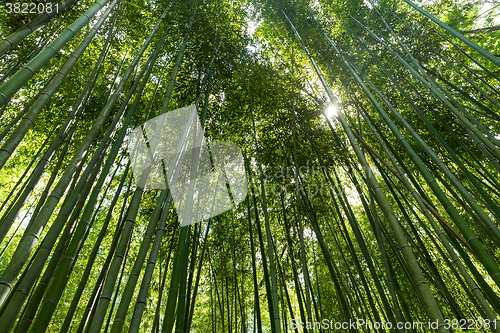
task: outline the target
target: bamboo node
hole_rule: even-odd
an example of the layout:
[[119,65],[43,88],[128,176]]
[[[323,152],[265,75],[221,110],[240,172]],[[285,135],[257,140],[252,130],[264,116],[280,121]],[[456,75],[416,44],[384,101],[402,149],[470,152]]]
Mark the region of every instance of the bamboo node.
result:
[[16,292],[21,292],[26,294],[27,296],[29,294],[29,290],[23,289],[17,289]]
[[22,120],[27,120],[31,123],[30,127],[34,122],[34,121],[28,117],[23,117]]
[[9,155],[9,157],[12,153],[8,150],[4,148],[0,148],[0,151],[6,151]]
[[56,55],[58,52],[58,51],[54,49],[51,45],[49,45],[45,48],[49,48],[53,50]]
[[445,210],[448,212],[449,209],[452,208],[456,208],[452,205],[448,206]]
[[26,234],[27,236],[30,235],[37,239],[38,240],[39,239],[39,235],[38,235],[34,233],[28,233]]
[[477,239],[477,236],[475,235],[473,236],[468,239],[466,239],[466,242],[469,243],[469,241],[473,239]]
[[9,289],[12,289],[12,285],[7,282],[3,281],[0,281],[0,285],[4,285],[8,286]]
[[8,99],[4,94],[0,92],[0,97],[1,95],[4,99],[6,103],[8,101]]
[[32,76],[36,75],[35,74],[35,73],[32,69],[27,66],[23,66],[22,69],[26,69],[30,71]]
[[54,305],[55,307],[57,305],[56,301],[49,299],[50,300],[46,300],[48,299],[44,300],[44,303],[50,303]]
[[410,247],[408,246],[410,245],[406,244],[404,245],[403,245],[400,247],[399,248],[400,251],[406,247]]
[[53,194],[52,194],[48,197],[54,197],[58,202],[60,199],[60,195],[59,197]]
[[0,41],[5,41],[9,43],[10,44],[10,48],[14,47],[13,46],[12,42],[8,39],[3,39]]
[[[73,34],[73,38],[75,36],[75,32],[69,27],[67,27],[66,30],[68,30]],[[90,20],[88,16],[85,14],[81,15],[84,16],[86,16],[89,22],[89,20]]]

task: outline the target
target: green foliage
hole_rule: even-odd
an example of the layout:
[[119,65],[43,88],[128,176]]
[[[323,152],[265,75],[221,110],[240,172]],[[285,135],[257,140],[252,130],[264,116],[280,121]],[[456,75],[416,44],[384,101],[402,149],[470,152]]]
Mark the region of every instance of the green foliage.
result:
[[[107,138],[105,134],[164,31],[168,31],[159,56],[147,81],[127,132],[161,113],[170,80],[176,80],[168,111],[200,101],[199,112],[201,116],[209,83],[205,136],[208,141],[236,142],[247,159],[254,188],[249,188],[249,213],[245,202],[220,216],[190,227],[188,248],[178,249],[180,230],[174,206],[170,209],[158,253],[149,245],[125,316],[123,331],[128,331],[137,312],[141,287],[147,291],[138,332],[162,332],[165,313],[176,313],[166,306],[173,276],[181,272],[174,270],[175,251],[189,251],[186,289],[187,301],[185,324],[194,332],[257,332],[256,305],[258,295],[263,332],[275,326],[270,292],[271,280],[276,278],[280,325],[290,331],[291,317],[304,322],[310,305],[313,321],[363,318],[368,321],[403,319],[408,322],[428,322],[428,313],[409,268],[413,263],[420,269],[443,316],[449,319],[484,319],[500,314],[499,288],[487,265],[498,265],[500,239],[490,229],[498,227],[500,198],[498,139],[500,131],[500,83],[498,69],[401,1],[331,1],[281,0],[170,2],[168,1],[120,1],[116,24],[112,25],[113,12],[0,171],[0,219],[6,217],[49,144],[72,110],[110,36],[109,49],[76,119],[76,131],[63,140],[0,245],[0,274],[8,270],[24,234],[32,232],[27,226],[35,217],[35,209],[52,174],[55,179],[46,194],[51,194],[112,95],[116,92],[131,62],[166,9],[166,17],[95,137],[82,156],[81,169],[70,180],[25,262],[21,262],[16,282],[34,280],[27,296],[43,284],[37,282],[49,266],[56,242],[38,275],[29,276],[30,259],[41,246],[100,143]],[[91,221],[77,220],[67,239],[58,233],[57,242],[69,244],[79,223],[89,223],[68,275],[58,279],[66,284],[50,320],[46,331],[77,331],[78,326],[89,328],[102,295],[103,277],[117,276],[109,298],[109,306],[101,306],[102,328],[110,331],[138,254],[153,212],[165,203],[156,201],[160,191],[151,188],[142,193],[134,220],[128,222],[130,240],[119,240],[133,197],[139,192],[130,172],[124,174],[129,152],[122,148],[111,170],[118,166],[115,176],[97,174],[105,180],[97,201],[83,200],[84,207],[94,205]],[[421,4],[424,9],[497,56],[500,52],[500,31],[473,33],[466,32],[494,24],[499,6],[485,12],[481,2],[443,1]],[[95,2],[82,0],[34,32],[0,59],[0,79],[6,81]],[[359,144],[416,259],[414,263],[402,253],[397,230],[385,214],[384,206],[360,164],[342,126],[333,118],[327,123],[323,115],[331,102],[303,47],[307,47],[339,103],[347,124],[358,137]],[[13,121],[61,67],[95,24],[94,20],[64,46],[45,67],[23,86],[0,115],[0,131],[19,124]],[[432,186],[438,184],[487,254],[479,257],[463,239],[465,234]],[[350,63],[418,157],[416,163],[349,69]],[[36,16],[21,14],[9,15],[0,9],[0,35],[8,36]],[[0,316],[8,312],[9,305],[17,304],[20,310],[11,320],[14,332],[26,314],[13,296],[16,287],[1,300]],[[192,15],[196,15],[176,77],[172,77],[176,61]],[[262,227],[263,247],[259,243],[257,225],[265,226],[267,213],[272,240]],[[304,227],[305,268],[301,257],[299,218]],[[306,304],[305,274],[310,282],[312,303]],[[475,201],[469,203],[455,183],[460,182]],[[125,119],[120,117],[109,143],[116,139]],[[150,285],[140,286],[147,279],[146,266],[154,264]],[[113,200],[122,176],[127,178],[115,204]],[[425,145],[399,119],[390,106],[414,129]],[[300,43],[283,14],[288,16],[304,43]],[[472,128],[459,119],[453,108],[469,119]],[[457,180],[452,180],[439,164],[444,163]],[[50,133],[51,138],[38,156],[34,156]],[[123,263],[116,268],[112,259],[123,255]],[[264,274],[264,265],[271,266],[270,256],[276,269]],[[252,251],[257,256],[255,277],[252,268]],[[424,168],[429,170],[433,183],[423,177]],[[479,214],[475,203],[493,223]],[[452,102],[446,106],[439,93]],[[250,24],[257,27],[252,35],[248,30]],[[489,142],[476,138],[482,132]],[[9,129],[1,144],[14,132]],[[264,172],[261,185],[259,162]],[[155,229],[151,242],[161,233]],[[429,155],[428,146],[440,161]],[[254,237],[251,249],[250,227]],[[55,165],[61,155],[62,166]]]

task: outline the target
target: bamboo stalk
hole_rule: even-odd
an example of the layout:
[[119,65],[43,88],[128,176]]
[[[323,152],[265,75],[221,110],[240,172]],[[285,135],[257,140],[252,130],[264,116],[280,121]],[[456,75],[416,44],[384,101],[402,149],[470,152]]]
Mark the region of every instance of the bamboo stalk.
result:
[[62,47],[66,45],[90,20],[93,16],[103,8],[110,0],[101,0],[92,6],[83,14],[70,25],[57,37],[48,45],[34,58],[22,68],[0,87],[0,107],[6,103],[21,87],[25,85],[30,78],[31,78],[60,51]]

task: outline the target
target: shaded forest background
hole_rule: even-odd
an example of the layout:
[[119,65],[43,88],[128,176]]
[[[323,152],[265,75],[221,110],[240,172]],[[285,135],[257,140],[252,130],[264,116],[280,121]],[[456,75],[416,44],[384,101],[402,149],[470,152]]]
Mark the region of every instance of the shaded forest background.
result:
[[[415,9],[408,0],[362,1],[180,1],[102,0],[96,5],[92,0],[66,1],[69,7],[14,44],[11,36],[40,15],[7,12],[7,3],[0,0],[0,227],[0,326],[4,332],[313,332],[307,328],[297,328],[292,322],[344,321],[460,323],[437,331],[459,331],[474,321],[473,331],[499,331],[500,243],[500,77],[500,3],[486,1],[454,1],[418,2]],[[138,188],[133,180],[126,147],[131,131],[156,115],[196,103],[208,142],[223,141],[236,143],[244,153],[249,190],[246,200],[227,213],[181,229],[168,191]],[[405,330],[379,328],[365,331],[400,332]],[[76,21],[79,31],[64,30]],[[447,25],[439,27],[426,13]],[[324,326],[313,331],[330,332]]]

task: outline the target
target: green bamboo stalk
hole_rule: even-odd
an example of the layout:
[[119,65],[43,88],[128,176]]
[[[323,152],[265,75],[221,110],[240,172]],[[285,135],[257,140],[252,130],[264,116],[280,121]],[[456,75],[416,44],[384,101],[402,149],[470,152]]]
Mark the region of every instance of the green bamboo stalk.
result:
[[[19,193],[19,197],[12,203],[16,203],[11,208],[6,211],[1,220],[2,224],[0,227],[0,242],[5,236],[5,234],[8,230],[25,204],[29,196],[34,189],[59,145],[63,141],[63,136],[65,135],[65,131],[70,119],[67,119],[65,124],[60,129],[56,136],[30,175],[29,182],[23,187],[23,191]],[[49,182],[51,185],[62,163],[62,159],[67,151],[63,150],[56,168],[54,168],[53,173]],[[69,145],[70,139],[76,128],[76,122],[69,136],[65,136],[64,139],[67,139],[67,148]],[[43,203],[45,200],[44,192],[38,203]]]
[[[387,316],[391,321],[396,322],[391,309],[381,285],[371,258],[355,217],[348,201],[345,195],[345,191],[342,186],[338,175],[335,169],[333,169],[337,183],[334,183],[329,173],[324,169],[322,169],[325,178],[330,192],[330,195],[337,211],[338,219],[340,220],[342,228],[351,248],[353,248],[345,225],[340,211],[337,205],[335,198],[337,198],[345,213],[367,264],[376,288],[379,294]],[[382,242],[379,246],[383,260],[387,278],[387,283],[393,302],[393,310],[399,322],[405,321],[400,312],[398,299],[394,296],[392,277],[389,268],[387,267],[388,261],[385,255],[385,248]],[[358,260],[353,252],[353,260],[358,269],[367,293],[370,301],[371,297],[365,281],[364,275]],[[353,174],[352,169],[348,166],[350,175],[354,181],[355,187],[359,195],[361,190],[359,185]],[[369,218],[373,216],[373,224],[378,227],[377,215],[366,213]],[[380,322],[380,318],[377,311],[373,310],[376,322]],[[332,186],[335,190],[335,195],[331,188]],[[377,230],[374,230],[377,238]],[[365,210],[369,210],[364,205]]]
[[[443,251],[434,238],[434,236],[422,221],[403,194],[401,190],[397,187],[392,179],[389,179],[387,172],[381,168],[380,163],[373,161],[377,164],[377,168],[381,171],[382,175],[386,181],[391,183],[389,189],[395,194],[394,187],[397,191],[399,196],[395,197],[400,207],[403,207],[401,201],[403,201],[417,221],[418,221],[420,226],[424,229],[426,233],[431,240],[434,246],[439,252],[454,275],[468,295],[470,300],[475,303],[476,307],[483,317],[487,317],[487,315],[483,312],[481,308],[467,288],[466,284],[462,280],[462,278]],[[429,253],[413,225],[410,225],[421,250],[425,257],[424,260],[430,271],[439,271],[431,259]],[[436,280],[440,285],[439,287],[447,298],[451,298],[445,284],[443,287],[444,282],[441,279],[439,275],[436,275]],[[467,318],[462,314],[457,313],[457,317],[461,315],[461,318]],[[451,304],[454,308],[458,308],[458,304]],[[450,299],[449,302],[454,303],[454,299]],[[402,213],[406,215],[406,211],[402,210]]]
[[91,18],[105,6],[110,0],[101,0],[92,6],[83,14],[70,25],[43,50],[34,58],[15,74],[6,82],[0,87],[0,106],[4,105],[19,89],[23,86],[46,64],[58,53],[61,48],[65,45],[89,22]]
[[21,226],[28,216],[30,211],[33,207],[35,205],[31,205],[28,209],[28,210],[24,216],[19,222],[16,228],[11,234],[11,236],[5,245],[0,254],[0,259],[2,258],[5,252],[17,234]]
[[[66,141],[66,144],[59,154],[59,158],[55,166],[52,171],[51,177],[47,183],[45,188],[42,193],[42,197],[40,198],[36,208],[33,213],[30,223],[26,228],[28,231],[42,207],[52,185],[63,162],[72,139],[80,120],[83,115],[83,109],[87,104],[96,81],[97,75],[103,60],[106,56],[109,49],[111,38],[111,27],[106,42],[107,47],[103,48],[91,74],[79,96],[73,105],[73,109],[61,129],[58,136],[55,141],[60,141],[60,143],[53,142],[54,145],[59,144]],[[73,118],[73,123],[68,131],[67,127]],[[115,76],[113,83],[115,82],[117,77]],[[41,173],[36,176],[40,177]]]
[[[342,320],[348,321],[352,320],[352,312],[344,296],[344,292],[353,303],[354,302],[345,282],[337,267],[327,246],[314,214],[314,212],[310,206],[306,206],[309,202],[306,192],[300,190],[299,194],[303,197],[302,201],[310,218],[310,221],[319,244],[324,258],[327,264],[331,278],[334,283],[338,299],[341,305],[341,308],[343,312]],[[355,332],[352,327],[348,330]]]
[[[29,299],[22,316],[22,319],[15,331],[16,333],[27,332],[32,323],[39,306],[41,305],[45,291],[50,287],[49,282],[53,282],[52,277],[68,244],[71,237],[71,231],[73,230],[88,195],[93,186],[93,183],[99,171],[99,168],[94,168],[92,175],[90,176],[90,180],[84,188],[76,206],[75,207],[62,234],[51,258],[36,288]],[[44,329],[34,324],[32,331],[41,331]],[[99,164],[101,164],[106,154],[101,154]],[[50,320],[50,316],[46,319]]]
[[210,219],[207,224],[202,248],[198,264],[197,273],[193,294],[190,301],[190,308],[188,312],[189,314],[185,328],[186,332],[190,332],[190,330],[194,313],[196,298],[200,280],[202,273],[202,266],[204,259],[205,254],[208,243],[208,235],[210,228],[212,220]]
[[[386,113],[366,87],[355,72],[350,63],[344,60],[344,63],[359,84],[375,106],[377,110],[387,124],[402,146],[412,159],[419,170],[450,216],[455,222],[469,244],[474,250],[489,273],[499,286],[500,283],[500,270],[496,264],[487,255],[482,245],[475,237],[470,228],[449,200],[420,159]],[[471,205],[475,204],[475,200],[471,198],[469,193],[468,201]],[[325,34],[325,37],[336,51],[339,51],[328,38]],[[490,218],[484,213],[483,219],[487,220]],[[390,108],[392,112],[398,115],[394,108]],[[461,191],[462,196],[466,194],[466,189],[463,194]],[[481,210],[479,206],[477,211]],[[425,142],[421,145],[425,146]]]
[[[39,96],[39,94],[38,94],[28,102],[23,109],[23,110],[18,113],[15,118],[13,118],[9,124],[5,126],[4,130],[0,133],[0,142],[2,142],[6,136],[10,133],[11,130],[15,128],[16,124],[18,124],[19,120],[26,114],[31,106]],[[9,102],[1,108],[0,109],[0,114],[2,114],[5,109],[9,106]]]
[[[435,31],[438,35],[455,47],[461,53],[481,68],[485,72],[490,76],[500,82],[500,78],[481,64],[474,58],[472,57],[457,45],[447,38],[441,34],[439,32]],[[499,89],[494,87],[475,71],[472,69],[461,60],[457,58],[450,54],[449,56],[454,60],[459,63],[470,73],[479,79],[483,83],[490,88],[490,90],[494,92],[498,95],[500,93]]]
[[[310,282],[305,248],[304,243],[304,232],[301,214],[298,208],[295,217],[299,230],[299,236],[300,252],[302,267],[302,271],[304,279],[305,299],[307,316],[308,322],[312,322],[311,299],[311,295],[309,289]],[[295,195],[297,200],[297,206],[301,206],[299,192],[305,190],[299,186],[299,178],[297,168],[297,142],[296,129],[297,123],[294,100],[292,99],[291,103],[292,123],[293,149],[293,156],[294,174],[294,180],[296,184],[296,191]],[[292,70],[293,68],[293,54],[292,56]],[[309,331],[306,327],[305,332]]]
[[[142,280],[133,315],[130,324],[129,333],[135,333],[139,331],[142,316],[146,303],[148,291],[158,255],[165,230],[166,223],[172,200],[170,193],[162,209],[160,220],[153,245],[150,254],[144,276]],[[165,268],[165,270],[168,270],[168,262]]]
[[[430,78],[423,69],[421,74],[416,70],[385,42],[381,39],[373,32],[353,17],[349,17],[358,24],[378,41],[381,43],[416,77],[457,117],[467,132],[476,142],[481,143],[495,156],[497,160],[500,160],[500,151],[496,145],[496,139],[489,133],[482,133],[481,128],[477,128],[456,108],[459,107],[463,113],[464,108],[456,104],[454,105],[436,86],[435,81]],[[410,54],[410,60],[418,67],[422,66],[416,61],[411,60],[412,56]],[[327,39],[331,45],[332,44],[330,40]],[[492,137],[494,142],[492,142]]]
[[161,333],[171,333],[174,323],[174,315],[176,300],[177,300],[178,288],[180,280],[180,272],[182,267],[184,255],[184,251],[187,251],[185,244],[188,236],[188,232],[189,226],[184,226],[186,227],[181,227],[180,232],[176,255],[175,254],[174,261],[172,271],[170,287],[167,300],[164,319],[162,328]]
[[116,91],[110,98],[106,104],[84,140],[80,144],[76,150],[73,157],[64,172],[33,224],[20,242],[17,248],[12,260],[0,278],[0,304],[3,304],[6,296],[11,287],[14,280],[25,261],[35,245],[44,227],[68,185],[82,158],[83,154],[88,148],[102,127],[113,106],[121,94],[133,70],[146,48],[149,44],[167,13],[166,10],[146,41],[123,77]]
[[[440,57],[449,66],[457,73],[477,90],[494,105],[500,109],[500,105],[485,92],[476,84],[466,76],[444,56],[436,50],[425,40],[395,14],[389,9],[386,9],[402,23],[421,41],[434,53]],[[387,22],[376,7],[372,5],[380,18],[381,18],[384,24],[402,47],[405,52],[409,55],[410,59],[415,60],[411,54],[403,41],[396,35],[394,31]]]
[[[165,231],[165,225],[168,214],[168,210],[163,209],[160,221],[155,238],[155,240],[150,255],[144,277],[141,283],[141,286],[131,322],[129,332],[137,332],[139,329],[143,312],[146,304],[146,300],[148,289],[156,262],[156,259],[158,255],[161,243],[162,237]],[[157,84],[147,112],[144,119],[147,119],[152,107],[153,100],[159,87],[159,82]],[[161,281],[161,291],[166,278],[166,274],[168,270],[168,264],[172,247],[170,249],[165,270],[165,278]],[[157,307],[155,318],[159,315],[159,307]],[[153,329],[154,330],[157,320],[154,320]],[[158,305],[160,304],[161,296],[158,299]],[[160,81],[163,74],[163,69],[159,80]],[[161,266],[160,268],[160,276],[161,274]]]
[[281,332],[281,326],[279,312],[279,308],[277,292],[276,273],[275,271],[273,249],[271,238],[271,232],[269,223],[269,219],[267,207],[267,200],[265,190],[265,186],[264,177],[260,160],[260,151],[256,128],[252,110],[250,109],[252,118],[253,128],[254,133],[253,134],[256,147],[257,155],[257,164],[258,164],[262,198],[262,208],[264,213],[266,233],[266,238],[268,243],[268,247],[269,265],[271,276],[272,297],[271,297],[273,309],[274,318],[271,318],[271,321],[274,321],[274,332],[279,333]]
[[[377,132],[372,126],[370,120],[366,119],[369,126],[384,150],[389,157],[396,170],[392,170],[389,168],[394,174],[405,186],[415,199],[426,217],[430,223],[441,242],[447,251],[450,257],[457,267],[469,286],[470,290],[471,290],[483,309],[491,320],[495,317],[494,313],[484,299],[484,298],[477,286],[467,271],[457,255],[453,250],[447,238],[430,214],[424,202],[424,199],[419,196],[404,175],[406,174],[399,168],[392,154],[387,149],[385,145],[381,140]],[[361,139],[358,138],[366,148],[370,150],[373,155],[376,156],[376,154],[368,144]],[[377,157],[381,162],[385,164],[383,158]],[[463,259],[468,258],[463,254],[461,256]],[[481,275],[475,274],[476,278]],[[460,252],[463,252],[459,246]],[[469,265],[467,266],[470,268],[473,266]],[[363,114],[363,118],[367,115]],[[451,238],[452,242],[455,238]],[[485,293],[488,297],[488,292]],[[484,281],[482,278],[480,280]]]
[[[49,324],[47,319],[51,317],[55,308],[54,306],[61,295],[63,290],[65,277],[72,266],[73,261],[80,246],[82,241],[81,237],[85,234],[90,217],[94,209],[96,200],[105,179],[120,149],[128,127],[132,117],[135,113],[143,91],[149,76],[154,66],[154,60],[158,55],[163,44],[163,38],[149,60],[150,66],[144,66],[145,74],[141,73],[140,75],[145,77],[142,81],[134,101],[128,111],[127,115],[122,124],[122,128],[116,138],[100,177],[89,200],[89,203],[76,230],[72,243],[66,253],[66,258],[71,258],[70,261],[63,262],[60,267],[58,274],[55,278],[53,285],[56,289],[52,292],[51,290],[47,291],[47,296],[43,306],[40,311],[39,321],[36,326],[42,328]],[[140,82],[137,80],[134,86]],[[163,37],[166,37],[166,31]]]
[[458,39],[468,46],[473,49],[496,66],[500,66],[500,59],[496,57],[492,54],[463,35],[448,25],[438,19],[421,8],[416,5],[412,2],[408,0],[402,0],[415,9],[420,13],[425,16]]
[[[0,211],[2,211],[11,198],[11,203],[7,208],[4,214],[0,220],[0,243],[2,242],[5,236],[4,233],[8,232],[13,222],[6,222],[6,215],[12,211],[17,203],[20,199],[22,193],[23,193],[22,189],[25,188],[30,180],[30,177],[26,177],[33,165],[38,159],[41,153],[46,147],[53,134],[61,122],[59,120],[53,127],[49,134],[36,152],[28,165],[25,170],[4,200],[2,206],[0,206]],[[19,185],[24,181],[23,185],[18,189]],[[5,231],[1,230],[8,229]]]
[[491,97],[491,95],[486,92],[473,81],[469,78],[461,71],[445,56],[440,52],[434,48],[424,39],[418,34],[416,32],[413,28],[408,25],[398,16],[388,8],[385,8],[385,10],[390,12],[395,18],[403,24],[421,41],[434,53],[440,57],[449,66],[465,80],[470,84],[495,106],[500,110],[500,104],[496,100]]
[[182,266],[180,270],[180,278],[178,290],[178,298],[176,314],[175,329],[175,333],[184,333],[184,322],[186,302],[186,293],[187,275],[189,256],[189,249],[191,237],[190,238],[191,230],[191,224],[188,227],[188,232],[186,240],[185,249],[183,253],[183,259]]
[[[160,324],[159,321],[163,291],[164,289],[166,280],[172,252],[174,248],[175,242],[175,237],[178,223],[176,215],[175,217],[173,229],[171,238],[170,239],[170,246],[165,265],[165,268],[162,280],[160,284],[160,290],[156,308],[155,312],[155,316],[153,321],[153,325],[151,333],[158,333]],[[160,267],[160,273],[161,271],[161,265]]]
[[[0,149],[0,169],[3,167],[23,138],[34,123],[38,116],[69,73],[87,48],[98,31],[107,18],[110,12],[118,2],[115,0],[103,14],[99,20],[89,32],[84,40],[78,46],[65,63],[44,88],[40,95],[23,118],[21,122]],[[29,77],[26,81],[36,72],[37,68],[32,66],[32,63],[37,61],[38,56],[17,73],[2,86],[0,88],[0,106],[2,103],[2,98],[8,99],[13,96],[3,90],[4,87],[11,89],[15,88],[15,82],[22,82],[18,77],[23,69],[29,73]],[[55,41],[47,46],[45,50],[40,53],[41,56],[46,49],[53,53],[53,50],[58,48],[53,44]],[[100,0],[105,2],[110,0]],[[88,20],[87,16],[84,17]]]
[[[351,32],[370,54],[378,65],[395,85],[412,107],[424,121],[426,125],[443,146],[450,155],[453,160],[472,183],[481,196],[486,202],[488,206],[499,219],[500,215],[500,210],[492,203],[489,195],[484,191],[482,187],[475,178],[468,170],[457,156],[453,150],[435,128],[425,115],[404,90],[395,79],[385,68],[381,63],[376,55],[372,53],[360,39],[351,31]],[[397,116],[405,127],[410,128],[407,122],[400,116],[396,114]],[[420,139],[417,139],[418,142],[424,142]],[[409,129],[412,134],[416,132]],[[440,162],[435,160],[436,164]],[[450,181],[454,182],[451,178]]]
[[[182,43],[170,82],[169,86],[167,90],[167,95],[163,103],[162,112],[166,112],[175,83],[178,69],[182,60],[191,27],[194,21],[196,14],[196,9],[190,21],[190,22]],[[99,311],[99,308],[104,309],[107,307],[108,300],[101,297],[98,306],[98,315],[97,320],[94,319],[90,328],[90,333],[97,332],[100,328],[100,322],[102,322],[103,311]],[[135,202],[131,202],[132,209],[131,211],[134,215],[131,217],[135,219],[138,207],[132,205],[139,205],[139,200],[143,190],[139,185],[133,198],[135,198],[137,193],[138,200]],[[111,290],[114,282],[114,274],[112,277],[106,280],[105,288],[107,293]],[[133,220],[129,218],[127,221],[132,223],[127,223],[125,227],[124,235],[130,234],[132,230],[133,224]],[[128,237],[126,238],[122,236],[118,249],[120,253],[127,244]],[[153,151],[158,143],[159,136],[156,135],[151,138],[150,145]],[[145,180],[148,175],[150,167],[144,171],[138,184],[145,183]],[[120,257],[115,255],[111,268],[115,267],[123,259]],[[169,292],[169,298],[166,304],[170,303],[170,306],[175,305],[175,301]],[[168,178],[170,178],[174,170],[169,170]],[[179,267],[178,257],[176,257],[177,266],[174,263],[174,267]],[[182,230],[186,228],[181,228],[181,237],[184,237]],[[171,322],[167,322],[167,325],[173,324],[173,319]],[[113,273],[113,269],[109,269],[112,275]],[[175,294],[178,293],[176,289]],[[167,319],[168,315],[164,317]],[[181,244],[182,240],[178,243]],[[158,133],[159,128],[157,128]],[[181,245],[184,246],[185,243]]]
[[[61,327],[61,333],[65,333],[69,331],[73,315],[76,310],[81,296],[84,290],[92,269],[95,269],[93,265],[97,256],[102,241],[105,236],[110,221],[111,221],[113,213],[113,209],[109,209],[93,248],[90,254],[84,271],[77,289],[74,295],[62,326]],[[127,197],[124,197],[122,208],[111,244],[109,247],[109,252],[96,284],[98,286],[106,274],[108,267],[122,231],[123,223],[122,215],[127,203]],[[130,165],[130,163],[128,163],[121,180],[120,185],[127,178]],[[114,207],[122,191],[117,191],[113,199],[111,207]],[[89,300],[93,300],[97,291],[95,287]],[[131,188],[132,177],[130,177],[127,189]],[[74,260],[74,259],[66,256],[65,260]],[[88,316],[84,313],[82,322]],[[63,261],[60,265],[64,265]]]
[[[291,323],[296,321],[293,310],[287,286],[282,267],[280,260],[277,260],[277,265],[278,269],[281,279],[282,286],[281,290],[284,290],[287,304],[291,319]],[[280,191],[280,194],[282,209],[284,220],[286,219],[286,212],[284,208],[283,197],[283,191]],[[287,324],[288,322],[284,316],[285,331],[288,332]],[[298,329],[299,328],[295,327],[295,332],[298,333]],[[285,224],[285,228],[288,229],[286,222]],[[282,307],[285,308],[284,304]],[[304,319],[303,322],[305,321]]]
[[[476,201],[463,185],[441,159],[433,151],[417,133],[412,127],[399,113],[378,89],[377,90],[368,78],[364,77],[371,87],[390,109],[400,122],[411,134],[427,154],[445,175],[448,179],[456,188],[467,202],[490,229],[494,236],[495,237],[500,240],[500,231],[489,217],[477,203]],[[476,187],[492,211],[496,216],[500,217],[500,211],[491,200],[489,196],[481,187],[477,182]],[[474,179],[468,170],[464,166],[462,170],[467,175],[469,175],[469,179],[474,183]],[[384,119],[388,119],[388,117],[383,115]],[[459,160],[456,157],[456,162]]]
[[[254,293],[254,312],[256,317],[257,325],[257,332],[262,333],[262,323],[260,305],[259,288],[257,278],[257,274],[255,253],[255,249],[253,237],[253,229],[250,208],[250,201],[248,197],[246,199],[248,223],[249,227],[250,249],[252,261],[252,273]],[[248,169],[248,162],[246,158],[246,153],[245,156],[245,164]],[[254,328],[255,326],[255,319],[254,321]]]
[[201,224],[196,224],[193,239],[193,243],[191,247],[191,252],[188,256],[189,260],[189,265],[187,268],[187,275],[188,273],[187,284],[185,294],[185,305],[184,316],[182,326],[182,330],[188,331],[187,326],[190,313],[191,307],[192,286],[195,272],[195,266],[198,260],[197,259],[198,250],[200,243],[201,239],[200,238],[202,226]]
[[[139,276],[141,270],[149,248],[156,225],[161,215],[167,215],[172,201],[171,195],[168,195],[169,191],[167,190],[162,190],[159,196],[153,212],[150,218],[150,221],[144,234],[144,239],[140,247],[126,285],[120,299],[120,303],[116,313],[115,318],[111,327],[110,332],[113,333],[122,331],[126,316]],[[168,212],[162,214],[162,209]],[[166,204],[163,208],[162,206],[166,200]]]
[[[259,241],[259,245],[264,276],[264,280],[266,288],[266,295],[272,295],[271,288],[267,258],[265,251],[264,241],[262,233],[262,229],[259,216],[257,202],[254,188],[253,180],[251,174],[251,169],[250,167],[246,169],[247,171],[247,175],[249,182],[249,186],[251,190],[251,197],[253,202],[253,206],[255,217],[255,222]],[[272,301],[271,297],[267,297],[268,308],[270,316],[271,327],[273,328],[275,324],[273,312],[274,310]],[[248,167],[249,165],[248,158],[246,158]]]
[[[41,280],[43,284],[37,291],[35,298],[35,302],[42,297],[46,285],[49,281],[50,277],[57,266],[58,261],[69,238],[73,226],[86,198],[86,194],[90,191],[94,180],[97,175],[104,156],[107,138],[105,136],[101,149],[97,150],[79,182],[71,194],[71,200],[64,205],[43,241],[27,274],[22,281],[9,304],[8,308],[0,318],[6,326],[12,327],[16,318],[25,302],[29,292],[40,274],[48,257],[64,226],[67,221],[65,230],[62,235]],[[70,216],[73,207],[77,202],[79,192],[83,194],[80,200],[80,204],[75,207],[75,216]],[[89,182],[85,182],[88,178]]]
[[[450,305],[452,310],[457,318],[461,320],[466,318],[459,306],[449,291],[440,273],[434,264],[426,247],[413,223],[409,223],[410,228],[413,232],[413,236],[418,244],[415,243],[407,231],[407,238],[410,239],[413,247],[419,249],[421,259],[428,268],[430,275],[434,278],[436,286],[441,292]],[[388,187],[391,194],[399,207],[402,214],[407,221],[411,221],[399,197],[399,195],[403,194],[398,191],[398,195],[393,187],[394,187],[394,183],[387,176],[386,172],[380,168],[380,164],[374,160],[377,168],[381,171],[382,176]],[[417,221],[421,223],[420,219],[416,217]],[[413,212],[412,206],[408,209]]]
[[299,278],[294,257],[294,251],[292,242],[292,238],[290,235],[290,231],[291,227],[286,216],[284,209],[283,191],[280,191],[280,195],[283,214],[284,219],[285,233],[285,237],[287,242],[289,254],[288,258],[289,258],[291,263],[296,294],[299,307],[300,316],[302,322],[306,322],[306,318],[302,299],[299,282]]
[[[161,205],[165,200],[168,191],[164,190],[160,195],[158,199],[157,205],[151,217],[145,236],[146,241],[142,242],[133,269],[121,298],[120,304],[114,321],[110,332],[121,331],[126,313],[141,269],[150,244],[151,238],[153,232],[160,214]],[[167,28],[150,59],[150,64],[142,82],[131,109],[130,115],[124,122],[119,138],[119,144],[115,147],[119,148],[125,136],[126,130],[138,105],[146,83],[165,40],[168,30]]]
[[66,156],[68,149],[70,148],[71,140],[77,128],[78,122],[82,115],[81,113],[75,120],[74,124],[72,126],[62,139],[61,142],[66,142],[65,144],[59,152],[59,157],[56,163],[51,172],[51,175],[38,201],[37,205],[32,214],[29,222],[25,229],[25,230],[29,230],[32,224],[35,220],[44,204],[49,194],[51,188],[60,170]]
[[0,41],[0,57],[8,51],[13,48],[21,42],[26,37],[53,18],[57,15],[61,14],[74,3],[79,0],[66,0],[54,5],[53,6],[53,10],[49,12],[46,11],[42,13],[33,20],[20,28],[16,31]]
[[[367,178],[373,185],[374,193],[386,217],[397,240],[400,249],[410,269],[413,282],[423,301],[425,311],[430,319],[434,321],[438,321],[439,325],[444,325],[444,319],[435,300],[412,251],[409,247],[407,241],[399,224],[394,215],[392,208],[386,198],[371,170],[371,169],[362,153],[350,128],[347,124],[341,112],[339,112],[337,117],[347,135],[353,149],[365,173]],[[284,16],[290,25],[293,31],[302,45],[327,93],[332,104],[338,108],[338,102],[331,91],[323,76],[295,28],[284,12],[282,11]],[[440,332],[445,332],[449,331],[442,326],[437,330]]]
[[[89,327],[89,331],[100,329],[108,306],[111,298],[118,273],[119,267],[121,267],[124,259],[124,254],[128,248],[128,243],[132,233],[139,207],[140,202],[144,189],[138,185],[131,201],[124,228],[120,241],[117,247],[117,251],[111,263],[108,275],[105,281],[99,301],[95,309],[96,315],[93,319]],[[132,106],[129,110],[127,118],[124,122],[122,129],[120,133],[119,144],[115,146],[117,152],[125,135],[126,128],[130,122],[139,102],[141,95],[140,91],[136,97]],[[143,76],[146,71],[149,76],[150,71],[146,69],[152,69],[157,56],[163,44],[163,38],[148,61],[148,63],[141,72],[131,91],[135,91],[139,82],[139,78]],[[148,78],[144,76],[142,88],[143,89]],[[121,105],[126,105],[126,101]]]

